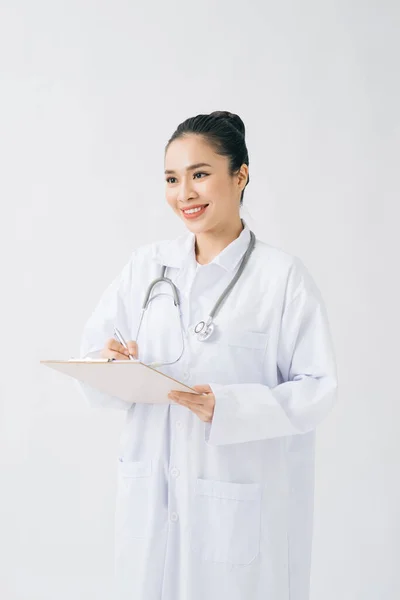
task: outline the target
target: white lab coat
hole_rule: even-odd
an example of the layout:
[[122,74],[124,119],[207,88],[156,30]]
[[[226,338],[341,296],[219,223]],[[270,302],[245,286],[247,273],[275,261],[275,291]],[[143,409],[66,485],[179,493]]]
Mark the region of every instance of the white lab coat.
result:
[[[175,240],[146,245],[135,251],[121,273],[106,290],[84,329],[80,356],[97,356],[116,325],[127,340],[135,337],[143,299],[149,283],[160,275],[162,265],[168,265],[166,276],[172,279],[180,291],[185,337],[185,354],[177,364],[159,369],[190,385],[210,384],[216,399],[212,423],[205,423],[186,407],[175,404],[128,404],[82,385],[86,398],[95,406],[111,406],[127,409],[126,424],[122,434],[118,470],[115,561],[118,586],[116,597],[127,600],[308,600],[313,514],[315,428],[331,410],[337,390],[336,367],[326,311],[319,291],[301,260],[259,240],[243,273],[215,320],[216,329],[209,341],[199,342],[193,334],[193,326],[207,315],[235,273],[250,240],[247,224],[240,235],[208,265],[197,265],[194,252],[194,234],[188,233]],[[150,303],[138,340],[139,358],[145,362],[174,360],[181,353],[182,341],[178,315],[171,299],[162,295]],[[168,284],[162,283],[154,291],[171,293]]]

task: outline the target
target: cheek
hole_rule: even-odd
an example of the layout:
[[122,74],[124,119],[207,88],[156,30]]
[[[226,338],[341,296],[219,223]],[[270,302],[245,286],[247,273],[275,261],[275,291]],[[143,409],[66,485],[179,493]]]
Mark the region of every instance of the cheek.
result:
[[176,198],[176,194],[172,191],[168,189],[167,188],[165,196],[168,204],[169,204],[170,207],[175,209],[177,204]]
[[223,182],[217,181],[212,181],[210,180],[205,183],[202,189],[203,194],[211,199],[217,199],[216,204],[222,204],[225,198],[229,196],[226,186]]

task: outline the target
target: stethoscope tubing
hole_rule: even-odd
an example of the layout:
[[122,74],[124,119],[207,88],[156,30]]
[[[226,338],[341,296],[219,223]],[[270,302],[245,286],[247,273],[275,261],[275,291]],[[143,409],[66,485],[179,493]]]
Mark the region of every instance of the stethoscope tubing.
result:
[[[256,239],[254,232],[250,231],[250,242],[242,259],[238,270],[232,280],[217,300],[206,321],[201,321],[195,326],[194,331],[198,341],[205,341],[211,336],[214,330],[214,319],[218,313],[242,274],[246,266],[255,247]],[[148,307],[150,302],[156,298],[159,294],[155,296],[151,296],[155,286],[162,282],[166,283],[171,286],[174,304],[177,307],[181,324],[183,347],[181,354],[177,360],[169,363],[153,363],[158,365],[157,366],[173,364],[179,361],[183,354],[184,350],[184,333],[179,295],[179,291],[171,279],[164,276],[167,268],[164,264],[162,268],[161,276],[150,283],[143,302],[136,338],[137,342],[144,314]]]

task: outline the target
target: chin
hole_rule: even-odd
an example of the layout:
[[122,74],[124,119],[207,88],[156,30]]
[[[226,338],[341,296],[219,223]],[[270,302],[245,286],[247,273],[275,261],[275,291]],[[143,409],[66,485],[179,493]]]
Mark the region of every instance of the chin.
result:
[[211,223],[210,216],[208,215],[198,219],[186,219],[183,215],[180,210],[180,218],[183,222],[187,229],[194,233],[201,233],[210,229]]
[[203,222],[194,222],[188,221],[183,218],[182,219],[187,229],[193,233],[197,234],[202,233],[210,229],[210,225],[208,220],[204,220]]

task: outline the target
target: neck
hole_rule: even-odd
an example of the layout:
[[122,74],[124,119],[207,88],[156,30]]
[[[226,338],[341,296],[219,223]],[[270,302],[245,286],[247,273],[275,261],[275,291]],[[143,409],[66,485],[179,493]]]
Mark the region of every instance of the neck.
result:
[[233,241],[238,238],[244,227],[240,218],[228,226],[225,226],[201,233],[196,235],[195,251],[196,255],[196,259],[199,264],[207,264],[213,260],[219,253]]

